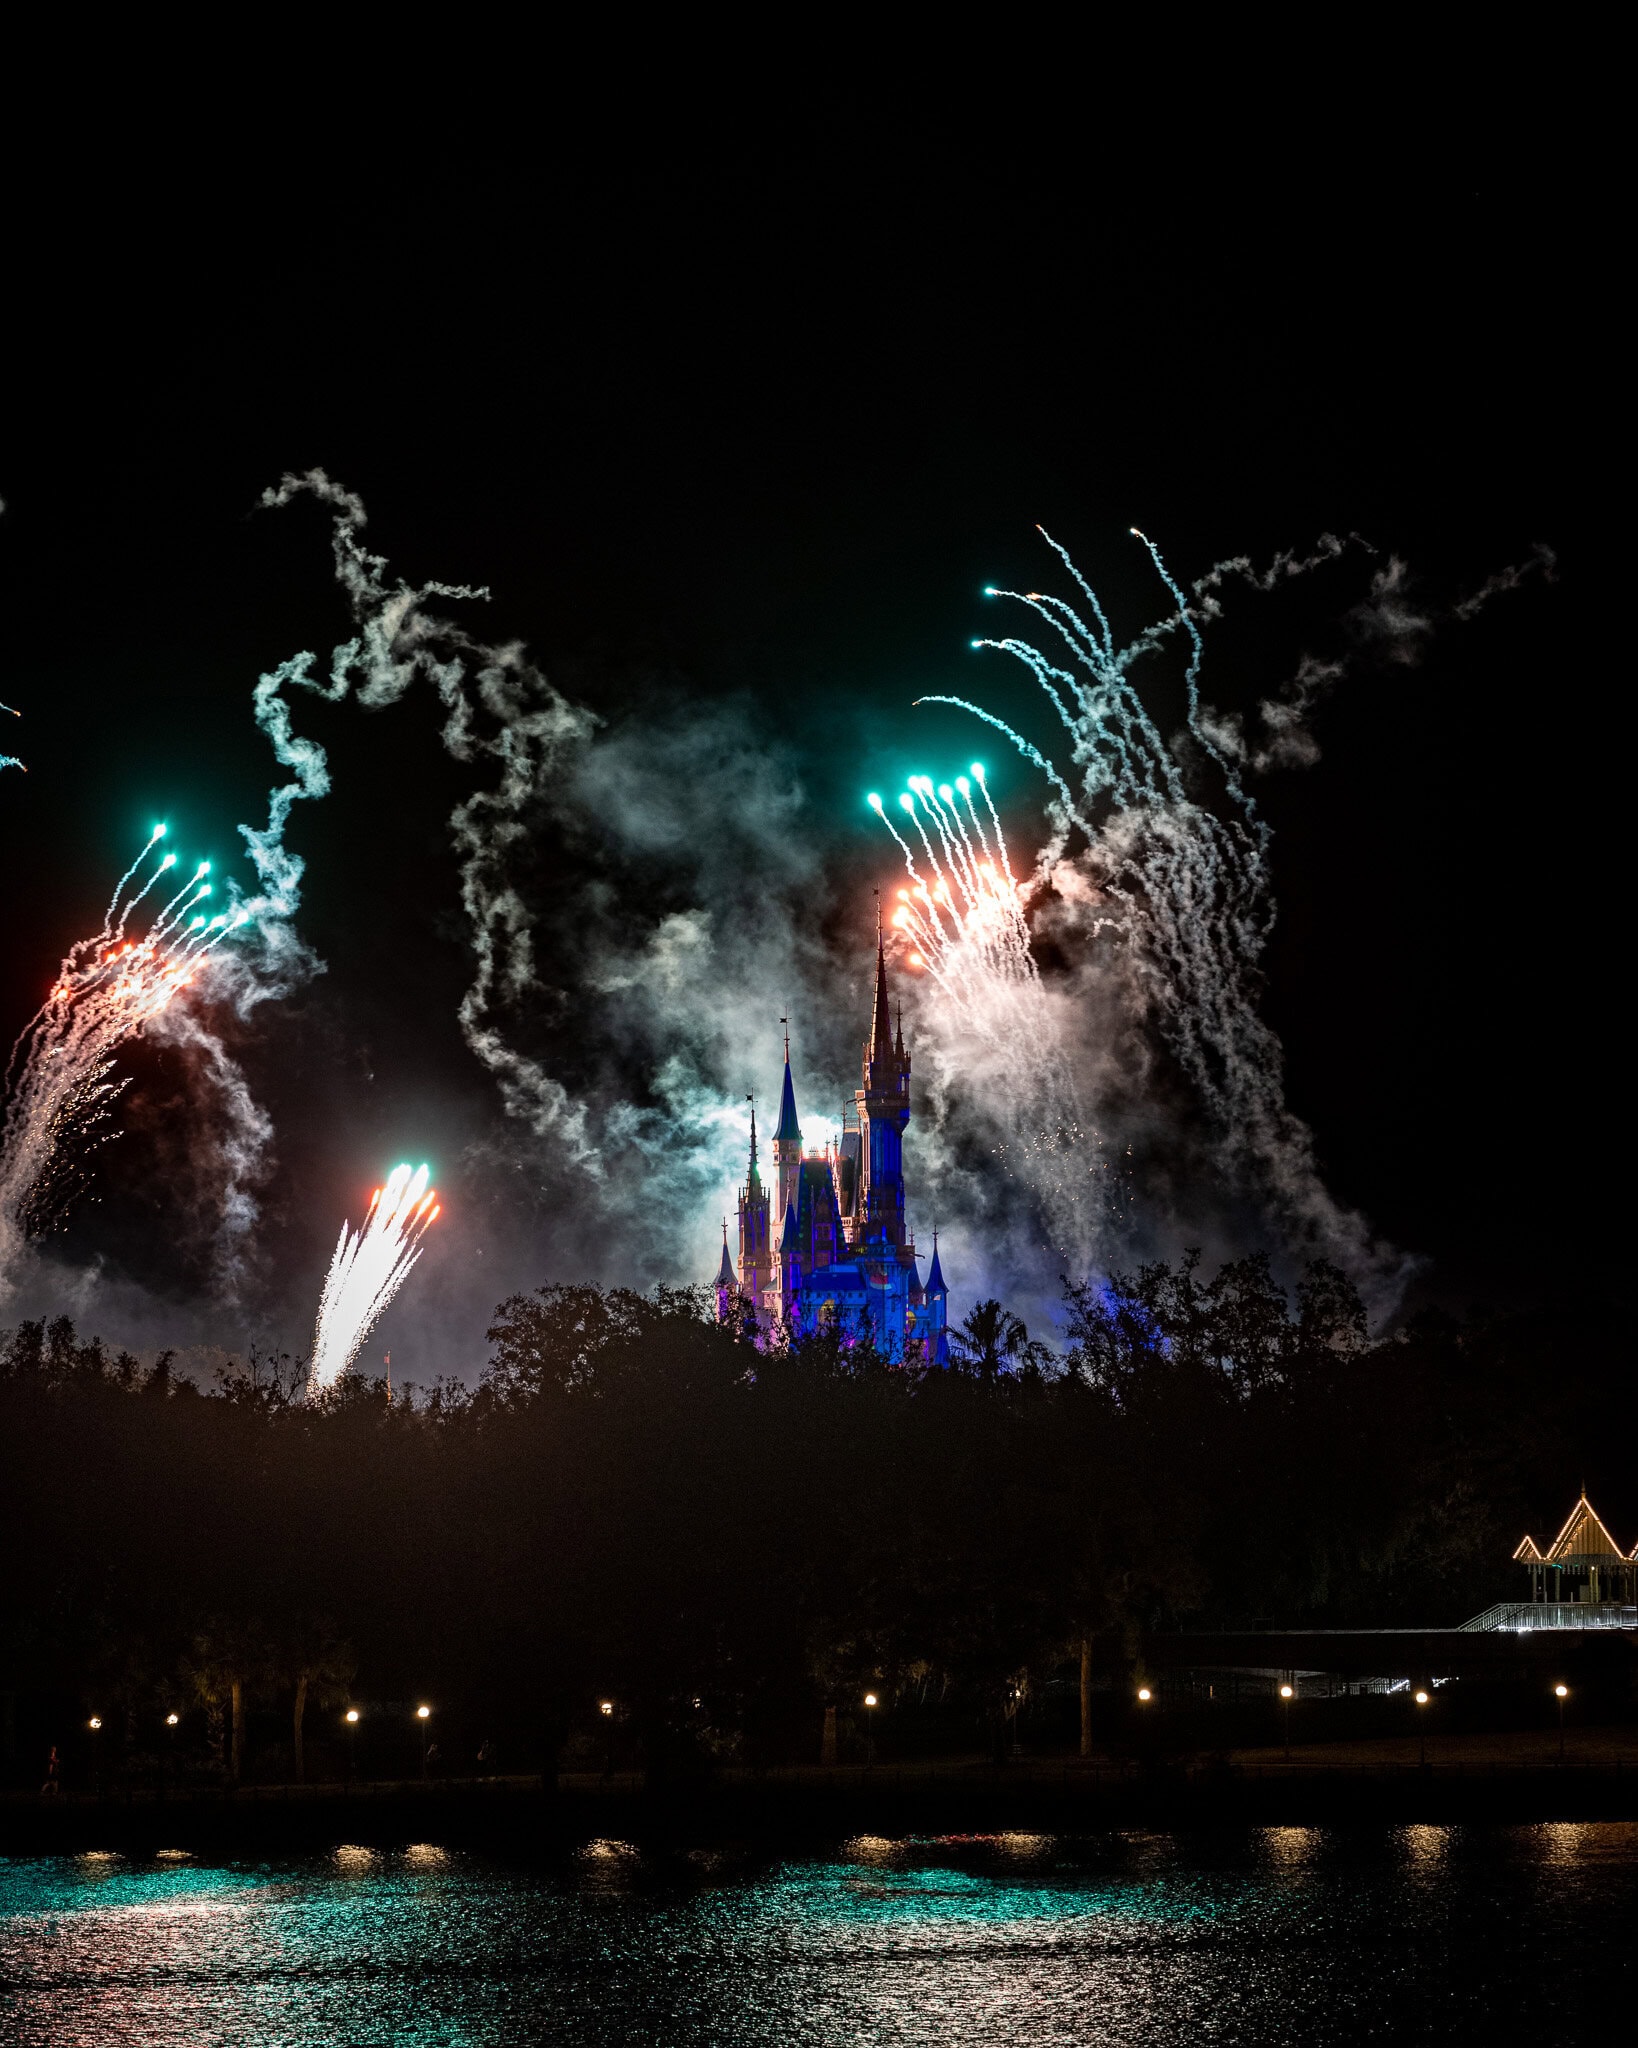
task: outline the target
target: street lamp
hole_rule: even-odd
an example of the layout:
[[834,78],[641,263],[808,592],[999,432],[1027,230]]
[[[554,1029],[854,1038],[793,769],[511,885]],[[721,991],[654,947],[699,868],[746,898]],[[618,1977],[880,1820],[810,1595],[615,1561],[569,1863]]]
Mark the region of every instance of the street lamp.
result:
[[878,1704],[878,1696],[873,1692],[866,1692],[863,1701],[867,1711],[867,1768],[873,1765],[874,1755],[873,1730],[874,1712]]
[[179,1715],[172,1710],[165,1718],[165,1726],[169,1733],[164,1752],[165,1761],[162,1768],[161,1781],[161,1796],[163,1797],[165,1780],[168,1775],[173,1781],[175,1777],[175,1750],[176,1738],[175,1731],[179,1725]]
[[1145,1703],[1149,1702],[1152,1698],[1152,1693],[1149,1687],[1146,1686],[1138,1688],[1136,1696],[1139,1701]]
[[356,1731],[360,1716],[357,1708],[348,1708],[343,1716],[347,1732],[347,1772],[349,1783],[356,1773]]
[[614,1702],[610,1699],[604,1699],[599,1702],[599,1711],[606,1724],[605,1779],[612,1779],[614,1758],[613,1743],[613,1728]]
[[89,1719],[88,1726],[92,1736],[95,1765],[94,1775],[96,1780],[99,1799],[103,1794],[100,1734],[103,1725],[102,1718],[93,1714]]
[[425,1780],[427,1773],[427,1742],[428,1726],[431,1710],[428,1705],[422,1704],[415,1709],[420,1729],[420,1745],[421,1749],[420,1764],[421,1778]]
[[1558,1711],[1559,1735],[1559,1760],[1562,1766],[1565,1759],[1565,1738],[1564,1734],[1565,1724],[1565,1702],[1568,1696],[1568,1687],[1560,1681],[1554,1688]]
[[[1419,1748],[1419,1767],[1425,1767],[1425,1721],[1419,1713],[1418,1718]],[[1424,1708],[1429,1704],[1430,1695],[1426,1690],[1417,1689],[1414,1694],[1414,1700],[1418,1710]]]
[[1285,1762],[1290,1763],[1290,1704],[1294,1694],[1294,1687],[1289,1683],[1282,1683],[1279,1688],[1279,1695],[1282,1705]]

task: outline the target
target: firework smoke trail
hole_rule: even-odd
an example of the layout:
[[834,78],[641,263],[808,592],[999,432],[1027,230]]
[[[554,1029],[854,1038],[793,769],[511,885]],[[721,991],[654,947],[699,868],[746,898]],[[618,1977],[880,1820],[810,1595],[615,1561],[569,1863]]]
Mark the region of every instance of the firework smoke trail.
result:
[[0,1290],[24,1241],[52,1227],[84,1179],[86,1153],[124,1084],[111,1078],[116,1049],[162,1017],[176,998],[204,974],[218,945],[247,921],[243,910],[208,916],[197,907],[212,894],[209,863],[202,863],[160,906],[140,936],[127,936],[135,911],[174,877],[176,855],[157,851],[166,829],[160,825],[116,887],[98,933],[77,943],[65,957],[48,999],[15,1043],[4,1075],[8,1099],[0,1150]]
[[529,809],[541,802],[567,751],[589,739],[596,721],[557,692],[517,646],[490,647],[426,609],[430,598],[484,599],[485,590],[433,582],[420,586],[388,580],[387,563],[360,543],[366,515],[362,502],[316,469],[264,492],[263,505],[273,509],[308,495],[330,508],[337,580],[348,598],[357,632],[333,650],[328,683],[315,678],[311,653],[300,653],[260,679],[255,694],[256,718],[294,780],[273,791],[266,828],[240,827],[266,891],[265,904],[275,920],[289,918],[298,900],[303,864],[282,842],[294,802],[325,796],[330,786],[325,750],[293,732],[287,692],[300,687],[335,702],[353,692],[367,709],[397,702],[419,676],[435,689],[445,710],[443,744],[459,762],[489,759],[498,769],[494,785],[458,804],[450,819],[477,970],[457,1012],[464,1039],[497,1081],[506,1110],[594,1175],[601,1164],[587,1134],[585,1110],[555,1078],[505,1041],[497,1016],[536,984],[529,911],[508,877],[508,862],[529,839]]
[[[1065,550],[1042,532],[1080,592],[1076,603],[1038,592],[985,591],[1028,607],[1056,643],[1051,656],[1029,639],[975,639],[973,646],[1009,653],[1031,673],[1068,736],[1078,788],[1040,751],[985,707],[949,695],[922,699],[960,707],[997,729],[1047,776],[1053,833],[1033,879],[1048,885],[1078,831],[1086,845],[1072,860],[1102,905],[1095,923],[1120,933],[1165,1036],[1198,1094],[1236,1178],[1266,1198],[1302,1242],[1340,1260],[1386,1304],[1401,1281],[1401,1261],[1373,1241],[1364,1220],[1336,1204],[1320,1181],[1311,1133],[1284,1102],[1282,1048],[1255,1008],[1256,971],[1275,916],[1267,865],[1269,831],[1240,780],[1237,750],[1201,696],[1202,622],[1218,613],[1214,590],[1232,575],[1264,588],[1336,557],[1344,545],[1328,535],[1313,558],[1283,557],[1263,576],[1242,560],[1217,565],[1185,596],[1153,544],[1134,528],[1176,610],[1121,647],[1097,597]],[[1205,773],[1185,771],[1130,677],[1135,662],[1181,632],[1186,642],[1186,728]],[[1211,802],[1195,792],[1207,780],[1217,793]]]
[[393,1169],[384,1187],[375,1190],[363,1227],[355,1234],[344,1221],[319,1304],[308,1384],[310,1396],[331,1390],[354,1360],[373,1326],[394,1298],[420,1254],[422,1236],[440,1212],[426,1166],[413,1170],[406,1164]]

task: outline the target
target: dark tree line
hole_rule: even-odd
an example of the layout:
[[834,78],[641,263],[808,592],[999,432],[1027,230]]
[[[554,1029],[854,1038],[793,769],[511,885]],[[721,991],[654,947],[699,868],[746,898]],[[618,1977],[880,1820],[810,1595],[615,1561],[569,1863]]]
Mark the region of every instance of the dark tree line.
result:
[[0,1688],[17,1776],[34,1768],[37,1743],[97,1710],[112,1752],[162,1755],[166,1712],[177,1712],[195,1769],[299,1774],[318,1743],[331,1768],[344,1703],[434,1701],[450,1765],[479,1756],[538,1769],[614,1700],[624,1743],[647,1760],[812,1758],[823,1711],[871,1687],[891,1701],[936,1705],[945,1726],[979,1740],[1052,1683],[1072,1684],[1084,1644],[1106,1666],[1129,1653],[1139,1630],[1187,1625],[1452,1623],[1514,1590],[1507,1560],[1520,1532],[1559,1515],[1580,1484],[1626,1468],[1632,1399],[1607,1372],[1611,1331],[1588,1311],[1465,1328],[1432,1320],[1375,1345],[1343,1276],[1316,1264],[1290,1299],[1260,1258],[1229,1264],[1208,1280],[1193,1258],[1069,1293],[1064,1349],[1052,1352],[995,1302],[968,1316],[949,1370],[903,1367],[824,1337],[763,1351],[715,1320],[706,1294],[550,1286],[498,1309],[481,1383],[409,1397],[357,1378],[310,1405],[290,1373],[256,1360],[207,1389],[79,1338],[68,1322],[24,1324],[0,1348]]

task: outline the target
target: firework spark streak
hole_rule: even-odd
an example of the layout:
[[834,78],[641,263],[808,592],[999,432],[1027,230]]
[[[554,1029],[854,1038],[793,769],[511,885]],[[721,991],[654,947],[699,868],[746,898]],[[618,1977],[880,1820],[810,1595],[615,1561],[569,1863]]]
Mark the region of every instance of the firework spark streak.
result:
[[[117,885],[98,933],[76,944],[64,959],[47,1001],[16,1041],[5,1074],[8,1103],[0,1146],[0,1286],[22,1241],[53,1228],[87,1176],[86,1157],[124,1084],[111,1078],[115,1053],[201,978],[216,948],[247,920],[244,912],[208,915],[199,907],[212,893],[209,863],[202,863],[167,897],[163,892],[175,879],[176,855],[158,851],[167,829],[161,824]],[[151,896],[160,899],[145,930],[133,930],[133,917]]]
[[919,854],[876,793],[867,798],[903,853],[910,886],[900,888],[890,922],[904,945],[907,966],[928,973],[944,1002],[934,1025],[947,1045],[959,1039],[957,1062],[969,1079],[983,1078],[989,1100],[1005,1105],[993,1147],[1004,1172],[1022,1174],[1045,1199],[1056,1248],[1078,1262],[1089,1256],[1107,1220],[1108,1202],[1101,1148],[1084,1115],[1072,1067],[1059,1038],[1057,1013],[1046,1001],[1031,947],[1026,911],[1030,887],[1018,882],[982,764],[974,762],[968,775],[936,786],[928,776],[913,775],[898,800],[905,827],[919,843]]
[[1005,1021],[995,1010],[996,991],[1038,983],[1021,896],[980,763],[971,769],[991,820],[988,831],[975,806],[968,777],[936,787],[928,777],[914,776],[898,801],[921,844],[927,872],[918,868],[914,850],[897,829],[877,794],[868,800],[901,847],[913,887],[898,890],[899,907],[890,921],[912,946],[908,963],[929,970],[942,991],[988,1039],[1004,1033]]
[[333,1388],[353,1362],[370,1331],[400,1289],[420,1255],[422,1236],[441,1211],[425,1165],[416,1170],[405,1164],[395,1168],[382,1188],[375,1190],[363,1227],[354,1233],[344,1221],[319,1304],[309,1376],[309,1394],[321,1394]]
[[[1102,908],[1093,923],[1122,937],[1160,1024],[1239,1174],[1264,1190],[1299,1232],[1366,1277],[1386,1259],[1359,1217],[1337,1206],[1320,1182],[1311,1133],[1285,1104],[1281,1044],[1256,1012],[1255,975],[1275,916],[1267,865],[1269,830],[1239,778],[1240,748],[1201,697],[1202,623],[1219,610],[1212,591],[1231,575],[1263,587],[1334,558],[1343,545],[1329,537],[1312,561],[1283,557],[1266,578],[1241,561],[1217,565],[1185,595],[1148,537],[1135,531],[1176,609],[1122,648],[1099,601],[1069,555],[1042,532],[1080,592],[1076,604],[1042,592],[985,591],[1030,609],[1061,648],[1052,659],[1031,641],[1012,637],[972,642],[1011,655],[1031,673],[1067,733],[1080,784],[1075,789],[1052,761],[990,709],[950,695],[922,699],[963,709],[1002,733],[1048,779],[1054,836],[1038,864],[1034,885],[1051,885],[1077,832],[1086,844],[1072,862]],[[1182,750],[1167,741],[1130,677],[1134,662],[1180,633],[1186,642],[1186,744]]]

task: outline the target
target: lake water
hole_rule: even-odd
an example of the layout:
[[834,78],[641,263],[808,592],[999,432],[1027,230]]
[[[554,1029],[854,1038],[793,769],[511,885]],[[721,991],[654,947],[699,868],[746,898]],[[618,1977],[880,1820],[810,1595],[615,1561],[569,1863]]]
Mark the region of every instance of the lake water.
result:
[[1261,2043],[1480,2039],[1548,2044],[1631,2037],[1638,1824],[1555,1824],[1499,1828],[1257,1829],[1229,1835],[853,1840],[822,1853],[649,1849],[604,1840],[532,1865],[425,1845],[257,1863],[94,1855],[0,1863],[0,2041],[68,2048],[92,2044],[334,2044],[709,2044],[714,2048],[833,2048],[833,2044]]

